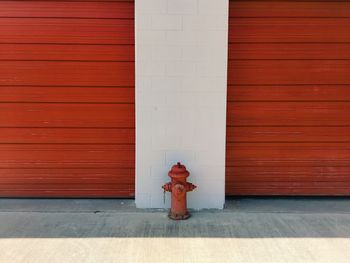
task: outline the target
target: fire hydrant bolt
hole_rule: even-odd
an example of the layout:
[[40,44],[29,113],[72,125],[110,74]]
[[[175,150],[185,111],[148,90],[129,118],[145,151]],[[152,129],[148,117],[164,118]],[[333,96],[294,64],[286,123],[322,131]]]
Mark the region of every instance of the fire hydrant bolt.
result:
[[193,191],[197,187],[194,185],[186,181],[189,174],[185,166],[178,162],[177,164],[172,167],[168,174],[172,181],[162,186],[165,192],[171,192],[171,208],[169,214],[169,218],[176,220],[180,220],[189,218],[190,214],[187,209],[187,192]]

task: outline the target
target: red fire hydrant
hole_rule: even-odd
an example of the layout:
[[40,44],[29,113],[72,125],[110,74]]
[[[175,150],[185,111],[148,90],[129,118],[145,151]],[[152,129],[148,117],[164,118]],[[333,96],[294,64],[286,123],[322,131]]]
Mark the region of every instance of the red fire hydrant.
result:
[[188,176],[190,175],[185,166],[178,162],[176,165],[172,166],[171,170],[169,171],[168,176],[171,177],[171,182],[167,183],[163,186],[164,192],[171,192],[171,208],[168,216],[172,219],[177,220],[181,220],[189,218],[190,214],[187,209],[187,192],[193,191],[197,187],[194,185],[186,181]]

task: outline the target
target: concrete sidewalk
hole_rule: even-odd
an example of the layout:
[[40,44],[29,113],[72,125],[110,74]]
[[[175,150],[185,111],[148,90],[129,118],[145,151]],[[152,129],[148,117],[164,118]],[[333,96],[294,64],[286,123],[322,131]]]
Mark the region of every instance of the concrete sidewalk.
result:
[[139,210],[134,207],[133,200],[52,200],[0,199],[0,262],[152,262],[313,262],[350,262],[350,199],[252,199],[228,200],[225,211],[214,210],[194,211],[191,220],[179,222],[168,220],[164,210]]

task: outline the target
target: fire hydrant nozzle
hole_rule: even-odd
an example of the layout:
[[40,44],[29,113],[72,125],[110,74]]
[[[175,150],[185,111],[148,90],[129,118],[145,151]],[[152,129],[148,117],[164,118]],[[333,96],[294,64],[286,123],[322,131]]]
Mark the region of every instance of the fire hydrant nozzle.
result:
[[171,192],[171,183],[169,183],[171,182],[167,183],[161,187],[164,189],[164,191],[169,192]]
[[172,181],[162,186],[165,192],[171,192],[171,208],[169,214],[169,218],[176,220],[180,220],[189,218],[190,214],[187,209],[187,197],[186,199],[187,192],[193,191],[197,187],[194,185],[186,181],[188,176],[190,175],[185,166],[179,162],[171,168],[168,174]]

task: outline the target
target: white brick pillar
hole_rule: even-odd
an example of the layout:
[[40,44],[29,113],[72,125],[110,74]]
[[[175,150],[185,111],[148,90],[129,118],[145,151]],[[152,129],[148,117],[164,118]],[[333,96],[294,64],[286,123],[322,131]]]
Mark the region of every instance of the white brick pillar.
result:
[[228,0],[135,0],[136,8],[136,205],[140,208],[160,208],[169,206],[169,193],[164,204],[161,186],[169,180],[167,174],[172,164],[180,161],[186,165],[191,174],[189,181],[199,186],[196,190],[188,194],[189,208],[223,208],[225,197],[225,150],[226,116],[227,66],[228,26]]

